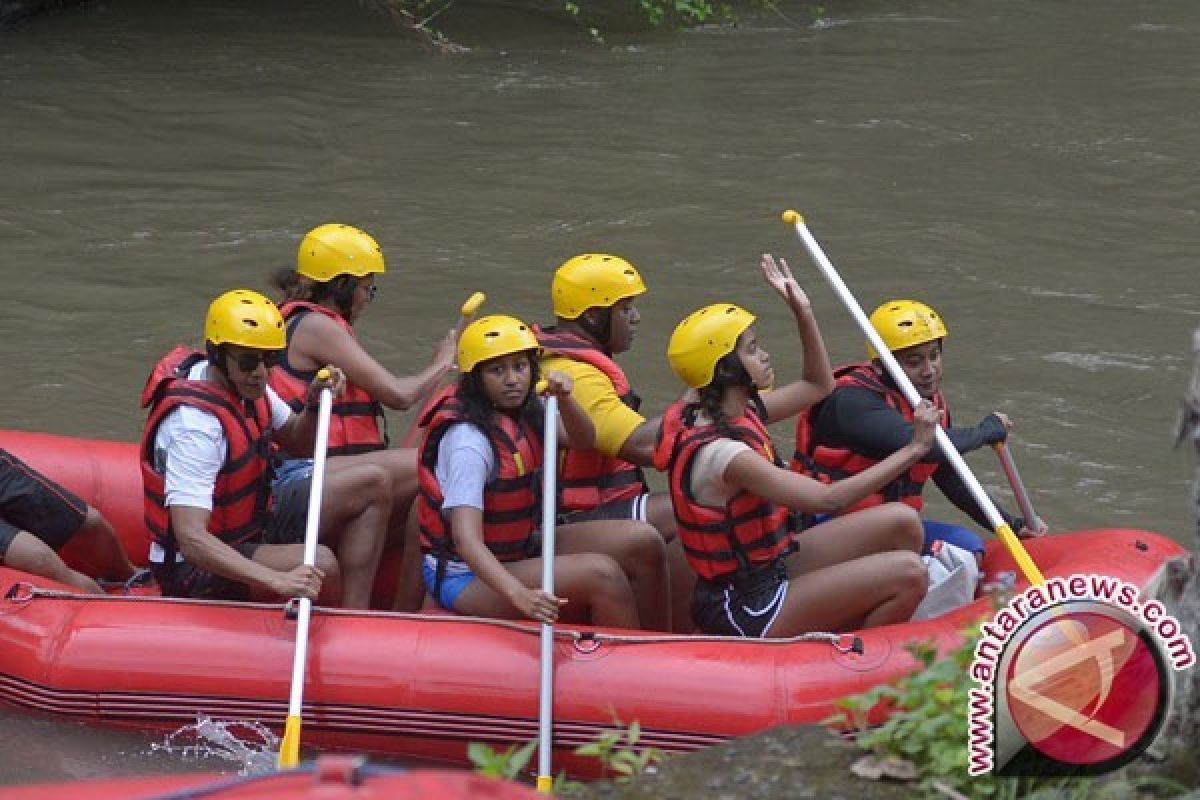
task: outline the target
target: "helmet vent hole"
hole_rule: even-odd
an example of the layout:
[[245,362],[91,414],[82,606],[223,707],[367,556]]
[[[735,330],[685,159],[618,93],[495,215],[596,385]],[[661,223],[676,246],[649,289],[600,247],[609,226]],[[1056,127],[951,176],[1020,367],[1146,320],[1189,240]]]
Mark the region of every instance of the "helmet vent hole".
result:
[[256,328],[258,327],[258,322],[252,319],[244,319],[243,322],[247,327]]

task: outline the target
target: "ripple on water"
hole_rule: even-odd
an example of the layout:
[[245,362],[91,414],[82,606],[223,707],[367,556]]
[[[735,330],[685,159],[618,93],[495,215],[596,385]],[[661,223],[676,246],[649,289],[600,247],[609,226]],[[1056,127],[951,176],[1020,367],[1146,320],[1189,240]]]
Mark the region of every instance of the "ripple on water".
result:
[[1112,368],[1142,371],[1156,369],[1155,360],[1134,354],[1110,353],[1077,353],[1060,351],[1045,354],[1042,358],[1046,361],[1064,364],[1083,369],[1090,372],[1100,372]]

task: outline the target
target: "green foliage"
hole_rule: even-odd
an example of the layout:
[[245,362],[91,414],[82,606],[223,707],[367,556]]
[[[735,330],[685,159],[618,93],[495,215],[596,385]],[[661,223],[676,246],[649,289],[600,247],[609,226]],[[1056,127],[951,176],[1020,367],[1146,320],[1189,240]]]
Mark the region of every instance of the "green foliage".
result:
[[[945,798],[948,789],[968,797],[1010,800],[1035,797],[1050,800],[1111,799],[1145,796],[1174,796],[1182,787],[1160,778],[1119,776],[1100,782],[1089,779],[1057,778],[999,778],[988,775],[972,777],[967,774],[968,691],[976,685],[968,673],[979,637],[978,628],[965,632],[963,646],[940,659],[932,643],[913,643],[907,648],[921,666],[919,670],[892,685],[881,686],[861,694],[837,702],[841,713],[825,722],[857,730],[857,745],[878,755],[899,757],[915,765],[922,789],[928,797]],[[868,727],[868,714],[881,704],[892,709],[887,720],[875,728]]]
[[[613,720],[615,728],[600,733],[595,740],[576,749],[575,754],[598,759],[604,772],[615,776],[618,782],[628,781],[662,762],[665,756],[658,748],[639,748],[640,724],[634,721],[626,727],[614,713]],[[498,752],[486,744],[472,743],[468,746],[468,757],[477,773],[512,780],[517,779],[525,770],[537,746],[537,739],[519,747],[514,745]],[[555,795],[570,795],[581,791],[583,784],[568,779],[566,772],[560,772],[555,778],[552,789]]]
[[615,728],[601,733],[594,741],[576,749],[576,755],[593,757],[598,759],[605,773],[614,775],[618,781],[626,781],[661,763],[665,757],[664,753],[656,748],[641,748],[637,746],[640,739],[640,724],[635,720],[626,727],[614,713],[613,720]]
[[518,748],[515,744],[503,751],[496,751],[488,745],[479,743],[470,743],[468,747],[468,758],[474,766],[474,771],[480,774],[512,780],[518,778],[528,764],[537,746],[536,739]]

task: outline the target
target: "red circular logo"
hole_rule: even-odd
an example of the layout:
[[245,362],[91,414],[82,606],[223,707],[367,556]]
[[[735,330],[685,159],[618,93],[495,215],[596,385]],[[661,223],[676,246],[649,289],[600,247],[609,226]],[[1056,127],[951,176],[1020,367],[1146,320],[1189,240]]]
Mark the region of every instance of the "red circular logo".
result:
[[1064,610],[1037,621],[1020,643],[1008,665],[1007,684],[1009,714],[1023,737],[1041,754],[1064,764],[1097,765],[1137,754],[1149,744],[1145,734],[1161,720],[1160,703],[1166,678],[1161,660],[1153,646],[1127,624],[1105,613]]

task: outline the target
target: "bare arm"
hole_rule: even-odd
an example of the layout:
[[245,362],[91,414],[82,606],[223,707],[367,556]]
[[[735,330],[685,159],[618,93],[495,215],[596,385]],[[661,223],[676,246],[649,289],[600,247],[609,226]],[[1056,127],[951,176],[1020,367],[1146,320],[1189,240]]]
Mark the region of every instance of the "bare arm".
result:
[[483,529],[483,511],[471,506],[458,506],[450,510],[450,522],[457,552],[468,565],[477,578],[482,581],[528,618],[544,622],[552,622],[557,618],[558,607],[565,602],[538,589],[528,588],[506,569],[485,544]]
[[280,572],[247,558],[209,532],[207,527],[211,514],[207,509],[188,506],[170,506],[169,511],[172,529],[181,553],[188,562],[209,572],[282,597],[307,597],[314,600],[317,596],[324,576],[320,568],[299,566],[288,572]]
[[344,390],[346,380],[343,372],[336,367],[329,365],[323,368],[330,372],[329,380],[322,380],[319,376],[313,380],[308,389],[305,410],[290,415],[285,423],[274,432],[273,440],[289,453],[298,457],[311,457],[313,453],[318,419],[317,406],[320,390],[327,387],[332,390],[335,396]]
[[558,420],[560,439],[569,447],[582,450],[591,449],[595,446],[596,438],[595,427],[590,417],[576,401],[571,394],[573,386],[572,379],[563,372],[551,371],[545,376],[547,392],[556,396],[559,400],[560,419]]
[[775,260],[770,254],[763,254],[761,268],[765,278],[787,303],[795,318],[803,352],[803,371],[801,379],[763,394],[762,399],[771,423],[792,417],[824,398],[834,389],[834,379],[829,358],[807,296],[799,286],[784,259]]
[[756,452],[744,452],[734,457],[726,468],[723,478],[727,483],[793,509],[812,513],[835,514],[884,487],[923,457],[931,447],[939,413],[930,403],[922,402],[917,411],[917,424],[912,441],[873,466],[851,477],[827,484],[773,465]]
[[618,454],[621,459],[639,466],[648,467],[653,466],[653,455],[659,432],[661,428],[662,419],[661,415],[647,420],[637,427],[629,436],[622,445]]
[[297,369],[315,369],[324,364],[334,364],[342,369],[348,380],[360,387],[385,406],[397,410],[407,410],[424,395],[432,391],[452,367],[455,354],[456,338],[455,331],[450,331],[439,343],[429,364],[416,375],[399,377],[384,367],[362,348],[358,341],[335,322],[319,314],[308,314],[296,328],[289,343],[289,357]]

